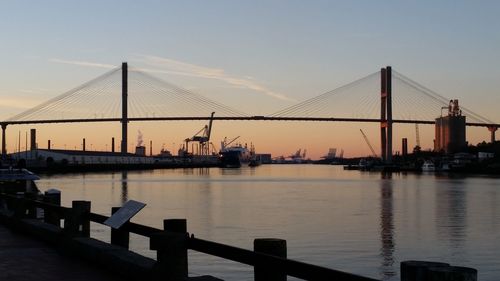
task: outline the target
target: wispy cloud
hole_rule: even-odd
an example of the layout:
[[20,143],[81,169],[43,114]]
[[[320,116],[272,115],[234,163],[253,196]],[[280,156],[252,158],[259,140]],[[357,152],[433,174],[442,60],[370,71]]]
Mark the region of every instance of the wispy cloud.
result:
[[219,80],[237,87],[252,90],[281,100],[294,101],[295,100],[274,91],[260,84],[251,77],[239,77],[228,74],[222,69],[218,68],[213,68],[197,65],[168,58],[148,55],[138,55],[140,61],[146,64],[160,68],[161,69],[142,69],[143,71],[156,72],[178,75],[197,77],[211,79]]
[[[276,92],[260,84],[252,77],[248,76],[240,77],[228,74],[224,69],[207,67],[181,61],[162,57],[147,55],[137,55],[138,61],[146,65],[152,66],[157,68],[139,68],[141,71],[153,73],[159,73],[175,75],[194,77],[218,80],[229,84],[235,87],[243,89],[249,89],[277,99],[295,102],[295,100],[284,95]],[[68,64],[89,67],[95,67],[111,69],[117,67],[113,65],[93,62],[83,61],[66,60],[57,58],[52,58],[48,60],[55,63]]]
[[50,89],[40,88],[32,89],[28,89],[24,88],[26,89],[20,89],[16,90],[17,92],[25,94],[43,94],[51,92],[51,90]]
[[107,64],[97,63],[93,62],[79,61],[67,60],[55,58],[52,58],[48,60],[51,62],[52,62],[64,64],[68,64],[81,66],[94,67],[105,68],[110,69],[115,68],[118,66]]
[[2,97],[0,100],[0,106],[3,107],[19,109],[28,109],[33,107],[37,105],[42,101],[30,98],[8,98]]

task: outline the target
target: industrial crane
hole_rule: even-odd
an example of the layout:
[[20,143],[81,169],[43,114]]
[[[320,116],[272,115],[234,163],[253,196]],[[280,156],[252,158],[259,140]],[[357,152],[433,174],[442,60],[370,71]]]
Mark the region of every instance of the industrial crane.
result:
[[236,137],[232,139],[232,140],[228,142],[227,139],[227,137],[224,138],[224,141],[221,142],[221,151],[223,150],[239,138],[241,137],[239,136]]
[[[209,144],[211,133],[213,121],[213,117],[215,113],[216,112],[212,112],[211,115],[210,120],[208,125],[206,125],[192,137],[190,138],[186,138],[185,141],[185,151],[187,154],[188,150],[189,144],[191,142],[197,142],[199,143],[198,150],[199,154],[204,155],[208,155],[210,146]],[[194,154],[194,147],[192,153]]]
[[416,145],[413,150],[414,153],[422,151],[421,150],[420,141],[420,137],[418,124],[415,124],[416,136]]
[[369,147],[372,153],[372,156],[376,158],[377,158],[377,156],[374,149],[373,148],[364,132],[363,131],[361,128],[360,131],[365,141]]

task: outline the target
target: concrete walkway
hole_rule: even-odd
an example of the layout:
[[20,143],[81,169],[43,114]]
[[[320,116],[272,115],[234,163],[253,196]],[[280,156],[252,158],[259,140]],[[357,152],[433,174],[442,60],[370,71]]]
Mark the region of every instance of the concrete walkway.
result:
[[87,280],[100,281],[108,280],[112,281],[125,280],[77,259],[62,255],[53,248],[41,242],[29,237],[11,230],[0,224],[0,280],[19,281],[46,281],[73,280],[82,281]]

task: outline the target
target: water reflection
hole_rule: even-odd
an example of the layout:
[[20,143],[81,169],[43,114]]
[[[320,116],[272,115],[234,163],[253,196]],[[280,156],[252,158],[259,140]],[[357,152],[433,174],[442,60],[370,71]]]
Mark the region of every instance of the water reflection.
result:
[[[217,205],[216,204],[214,197],[212,185],[212,181],[209,180],[199,183],[198,191],[196,195],[196,204],[198,211],[197,217],[202,224],[199,226],[203,228],[203,232],[207,234],[208,237],[212,238],[212,233],[214,226],[216,223],[214,219],[213,205]],[[208,174],[209,168],[202,168],[206,170],[199,172]]]
[[243,174],[243,170],[245,169],[237,168],[239,169],[231,168],[221,168],[220,171],[221,175],[239,175]]
[[126,202],[128,201],[128,184],[127,180],[128,176],[128,172],[126,171],[122,171],[121,174],[121,201],[122,205]]
[[380,251],[381,261],[380,274],[383,280],[388,280],[395,276],[397,270],[394,266],[394,252],[395,248],[394,233],[393,204],[393,187],[392,174],[388,173],[389,174],[382,174],[382,177],[380,181],[380,232],[381,246]]
[[441,240],[448,240],[451,257],[464,256],[464,244],[466,237],[467,219],[467,196],[466,189],[464,185],[464,181],[453,181],[452,183],[445,186],[439,186],[436,190],[436,225],[438,232],[438,238]]

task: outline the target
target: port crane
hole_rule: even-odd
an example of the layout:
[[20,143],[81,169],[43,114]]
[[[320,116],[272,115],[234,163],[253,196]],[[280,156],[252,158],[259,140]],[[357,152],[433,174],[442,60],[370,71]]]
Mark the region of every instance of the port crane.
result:
[[420,140],[419,128],[418,124],[415,124],[416,138],[416,145],[413,150],[414,154],[415,152],[419,152],[421,151]]
[[[192,142],[198,142],[198,144],[197,151],[199,155],[209,155],[210,145],[210,138],[212,129],[213,119],[215,112],[212,112],[210,117],[209,124],[204,126],[201,130],[196,133],[193,137],[185,139],[185,147],[184,152],[189,155],[189,143]],[[195,150],[193,146],[191,154],[195,154]]]
[[228,142],[227,139],[227,137],[224,138],[224,141],[221,142],[221,150],[223,150],[223,149],[231,144],[239,138],[241,137],[239,136],[238,136],[234,138]]
[[301,163],[305,160],[306,154],[306,149],[303,150],[302,155],[301,153],[302,149],[300,149],[294,154],[287,157],[292,159],[291,160],[295,163]]
[[327,159],[332,159],[336,158],[336,154],[337,150],[336,148],[329,148],[328,154],[324,156],[323,156],[320,158]]
[[377,156],[374,149],[370,143],[366,135],[365,134],[361,128],[360,131],[365,141],[369,147],[372,153],[372,156],[376,158],[377,158]]

